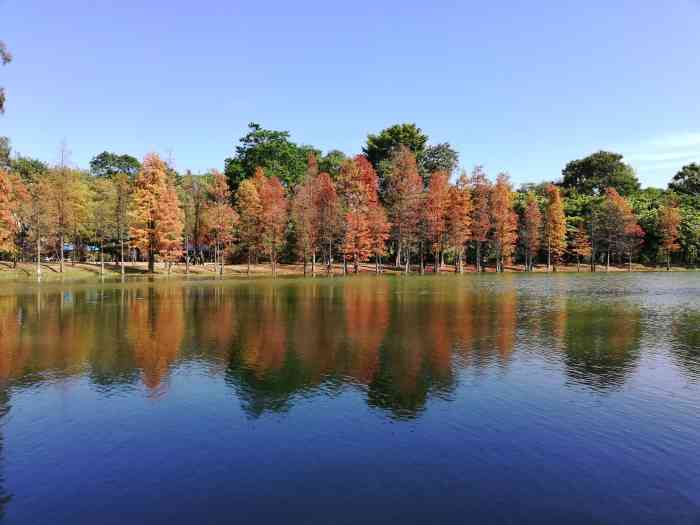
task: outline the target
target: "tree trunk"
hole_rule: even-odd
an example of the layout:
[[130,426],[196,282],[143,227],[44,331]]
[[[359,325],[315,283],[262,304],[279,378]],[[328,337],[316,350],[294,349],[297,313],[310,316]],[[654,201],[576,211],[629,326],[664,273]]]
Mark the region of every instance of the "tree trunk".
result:
[[188,236],[189,235],[185,234],[185,272],[187,276],[189,273],[189,241]]
[[378,274],[380,273],[379,264],[379,256],[375,256],[375,273]]
[[60,269],[60,273],[64,273],[64,236],[62,232],[59,239],[60,244],[59,251],[59,259],[60,263],[59,267]]
[[355,274],[359,274],[359,257],[356,256],[354,260],[354,268]]
[[104,274],[104,255],[103,244],[103,240],[104,239],[100,238],[100,275],[103,276]]
[[250,277],[251,271],[251,267],[252,253],[250,249],[248,251],[248,257],[247,272],[247,276]]
[[606,256],[606,272],[609,272],[610,264],[610,250],[608,250]]
[[307,275],[308,258],[307,253],[308,252],[304,251],[303,258],[303,276],[306,277]]
[[481,252],[480,254],[481,245],[480,241],[476,241],[476,256],[475,265],[476,271],[477,273],[481,271]]
[[311,274],[313,278],[315,275],[315,262],[316,256],[316,252],[315,248],[312,252],[311,267]]
[[408,274],[410,269],[410,249],[406,249],[405,252],[405,274]]
[[667,271],[670,271],[671,267],[670,262],[670,250],[667,250],[667,258],[666,256],[667,264]]
[[39,235],[37,235],[37,256],[36,260],[37,268],[37,277],[39,281],[41,277],[41,243]]
[[148,252],[148,272],[152,275],[155,271],[155,255],[154,251],[152,247],[149,247]]
[[124,276],[125,272],[124,249],[124,244],[123,237],[120,232],[120,270],[122,277]]
[[548,238],[547,259],[547,272],[551,272],[551,240],[552,239]]
[[438,249],[435,252],[434,270],[436,274],[440,272],[441,266],[441,254]]

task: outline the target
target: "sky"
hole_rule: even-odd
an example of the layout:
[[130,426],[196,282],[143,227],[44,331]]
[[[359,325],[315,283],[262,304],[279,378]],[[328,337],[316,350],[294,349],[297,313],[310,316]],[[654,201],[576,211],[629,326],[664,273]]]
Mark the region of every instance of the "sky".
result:
[[622,153],[646,186],[664,187],[681,165],[700,160],[700,0],[633,0],[570,2],[368,1],[338,2],[131,0],[0,0],[0,36],[15,57],[12,63],[0,69],[0,83],[7,91],[7,113],[0,117],[0,135],[10,136],[15,152],[55,163],[62,140],[67,143],[73,164],[85,168],[93,156],[105,150],[138,156],[153,150],[172,160],[179,171],[221,169],[250,122],[290,132],[294,142],[359,154],[367,135],[399,122],[415,122],[435,143],[447,141],[459,151],[462,168],[482,164],[491,175],[506,170],[516,184],[558,179],[566,162],[605,148]]

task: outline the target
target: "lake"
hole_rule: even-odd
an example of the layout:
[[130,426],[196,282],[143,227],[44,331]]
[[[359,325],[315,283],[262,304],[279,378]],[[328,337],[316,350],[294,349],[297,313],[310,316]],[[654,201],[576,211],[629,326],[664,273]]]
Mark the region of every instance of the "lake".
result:
[[302,523],[325,524],[409,523],[700,523],[700,273],[400,276],[189,282],[144,281],[98,285],[4,285],[0,293],[0,504],[4,522],[30,524],[202,523]]

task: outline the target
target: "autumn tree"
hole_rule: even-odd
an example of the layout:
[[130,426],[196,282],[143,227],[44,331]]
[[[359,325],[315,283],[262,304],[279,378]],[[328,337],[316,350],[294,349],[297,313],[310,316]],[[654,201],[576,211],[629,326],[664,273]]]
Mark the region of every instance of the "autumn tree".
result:
[[364,211],[357,209],[352,209],[345,214],[345,233],[342,246],[343,255],[354,263],[354,272],[359,274],[359,266],[360,262],[367,260],[372,252],[372,245],[370,235],[370,230],[367,217]]
[[397,248],[396,263],[399,267],[402,253],[404,255],[406,272],[409,272],[411,245],[416,236],[421,215],[421,204],[422,180],[419,174],[414,154],[406,146],[399,146],[397,150],[392,157],[390,174],[387,181],[387,196],[390,216]]
[[332,274],[333,249],[333,245],[340,227],[340,207],[337,192],[334,184],[328,173],[321,172],[316,179],[316,190],[314,194],[314,205],[316,209],[318,225],[318,238],[323,250],[324,250],[328,273]]
[[604,245],[606,252],[606,271],[609,271],[611,256],[616,253],[620,258],[627,255],[630,266],[633,253],[639,246],[644,233],[639,226],[636,218],[628,201],[613,188],[607,188],[604,200],[596,211],[595,222],[596,245]]
[[[260,199],[262,206],[261,226],[262,234],[262,240],[268,251],[271,264],[272,274],[276,276],[278,255],[283,245],[288,218],[288,203],[286,197],[285,190],[280,181],[276,176],[268,177],[264,177],[264,181],[260,186],[259,190]],[[256,183],[258,178],[256,174]]]
[[182,251],[183,215],[179,203],[173,180],[168,175],[168,166],[155,154],[148,154],[144,159],[141,170],[135,180],[133,197],[131,207],[131,221],[130,232],[134,244],[142,253],[146,253],[148,260],[148,272],[154,273],[156,255],[168,261],[168,272],[173,258]]
[[592,257],[592,245],[584,223],[581,221],[574,235],[572,246],[572,253],[576,255],[577,263],[577,271],[580,272],[580,268],[581,258]]
[[238,232],[239,242],[242,248],[246,250],[248,263],[247,272],[250,275],[252,260],[256,257],[261,245],[261,239],[262,235],[261,226],[262,206],[259,193],[256,185],[252,179],[245,179],[240,184],[236,192],[236,209],[239,217]]
[[428,238],[432,248],[434,256],[434,270],[437,274],[440,270],[442,253],[446,246],[448,227],[450,187],[449,182],[449,173],[442,171],[431,174],[426,197],[424,209]]
[[659,208],[657,218],[659,231],[661,234],[661,245],[666,257],[666,267],[669,272],[671,268],[671,254],[681,248],[678,243],[679,233],[679,228],[681,221],[681,217],[679,209],[675,202],[668,202]]
[[491,194],[490,205],[492,229],[492,240],[496,261],[496,271],[500,272],[504,271],[505,264],[510,258],[515,248],[515,244],[517,240],[517,215],[513,209],[512,187],[508,175],[501,172],[497,177],[496,182],[492,189]]
[[534,193],[531,191],[527,193],[525,208],[522,219],[522,225],[520,231],[520,240],[524,250],[525,256],[525,269],[532,272],[534,261],[540,248],[542,235],[542,216],[537,198]]
[[291,202],[291,218],[295,228],[297,248],[303,259],[304,275],[306,276],[309,259],[311,259],[312,276],[315,274],[315,260],[316,248],[318,241],[318,218],[316,208],[314,204],[315,178],[308,175],[295,189]]
[[483,243],[487,241],[492,227],[490,207],[491,184],[487,177],[485,172],[481,166],[476,166],[473,171],[471,178],[472,198],[472,230],[471,235],[475,244],[476,258],[476,272],[482,271],[482,249]]
[[[80,230],[86,223],[88,208],[88,188],[80,172],[67,167],[62,160],[60,165],[50,170],[45,182],[47,186],[44,195],[48,200],[47,205],[49,216],[49,224],[52,232],[57,242],[57,253],[59,260],[59,270],[62,274],[64,270],[64,256],[66,237],[72,237],[76,241]],[[73,242],[73,256],[75,261],[75,254],[78,242]]]
[[551,271],[553,261],[556,269],[556,263],[560,261],[566,250],[566,219],[563,204],[560,193],[559,188],[550,183],[546,188],[547,200],[545,210],[545,215],[544,236],[546,244],[547,254],[547,270]]
[[232,207],[231,202],[231,194],[225,176],[218,171],[214,170],[211,177],[211,181],[208,188],[209,198],[206,209],[207,222],[210,236],[214,242],[216,259],[219,267],[219,274],[223,275],[225,252],[234,238],[234,229],[239,220],[238,215]]
[[464,256],[466,244],[471,237],[472,227],[472,205],[469,180],[466,173],[462,173],[454,185],[449,187],[449,197],[447,223],[449,244],[457,255],[456,262],[456,269],[459,273],[463,273],[464,269]]
[[14,185],[9,172],[0,169],[0,252],[13,252],[15,247],[14,243],[14,239],[19,227],[17,217],[17,213],[19,204],[14,197],[16,193],[14,187]]
[[189,247],[191,242],[194,263],[204,264],[202,248],[205,242],[206,234],[209,229],[206,211],[210,189],[207,177],[194,174],[187,172],[182,181],[180,198],[184,216],[184,228],[186,256],[186,263],[189,259]]
[[387,217],[386,211],[379,202],[370,204],[367,214],[367,218],[369,230],[369,239],[371,252],[375,259],[375,272],[380,274],[382,262],[382,258],[386,253],[386,241],[389,240],[391,227]]

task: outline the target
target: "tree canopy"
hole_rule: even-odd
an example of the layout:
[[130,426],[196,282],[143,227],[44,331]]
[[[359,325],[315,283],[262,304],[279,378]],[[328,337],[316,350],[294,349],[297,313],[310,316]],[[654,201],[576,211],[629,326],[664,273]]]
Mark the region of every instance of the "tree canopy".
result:
[[682,167],[680,171],[674,176],[672,181],[669,184],[669,189],[676,192],[696,196],[700,196],[700,165],[696,163],[692,163]]
[[118,174],[123,174],[127,175],[131,178],[135,177],[138,173],[141,167],[140,162],[134,157],[127,154],[121,155],[105,151],[93,157],[90,163],[90,168],[91,172],[94,176],[111,178]]
[[366,144],[363,148],[363,152],[377,170],[381,162],[390,159],[399,146],[404,146],[409,149],[419,163],[421,162],[427,146],[428,136],[419,128],[413,123],[406,123],[402,124],[397,124],[383,130],[376,135],[372,134],[368,135]]
[[225,174],[232,192],[236,191],[241,182],[246,178],[252,177],[258,167],[262,168],[267,176],[276,176],[287,188],[291,188],[302,179],[306,171],[308,154],[312,152],[319,153],[310,146],[296,144],[290,140],[290,135],[288,131],[278,131],[265,129],[256,123],[250,123],[248,133],[241,138],[233,156],[225,159]]
[[628,195],[640,189],[640,184],[633,169],[627,164],[623,162],[623,156],[617,153],[605,151],[599,151],[581,159],[575,160],[568,163],[562,172],[563,177],[562,186],[568,189],[572,189],[582,194],[593,195],[603,195],[607,188],[613,188],[621,195]]

